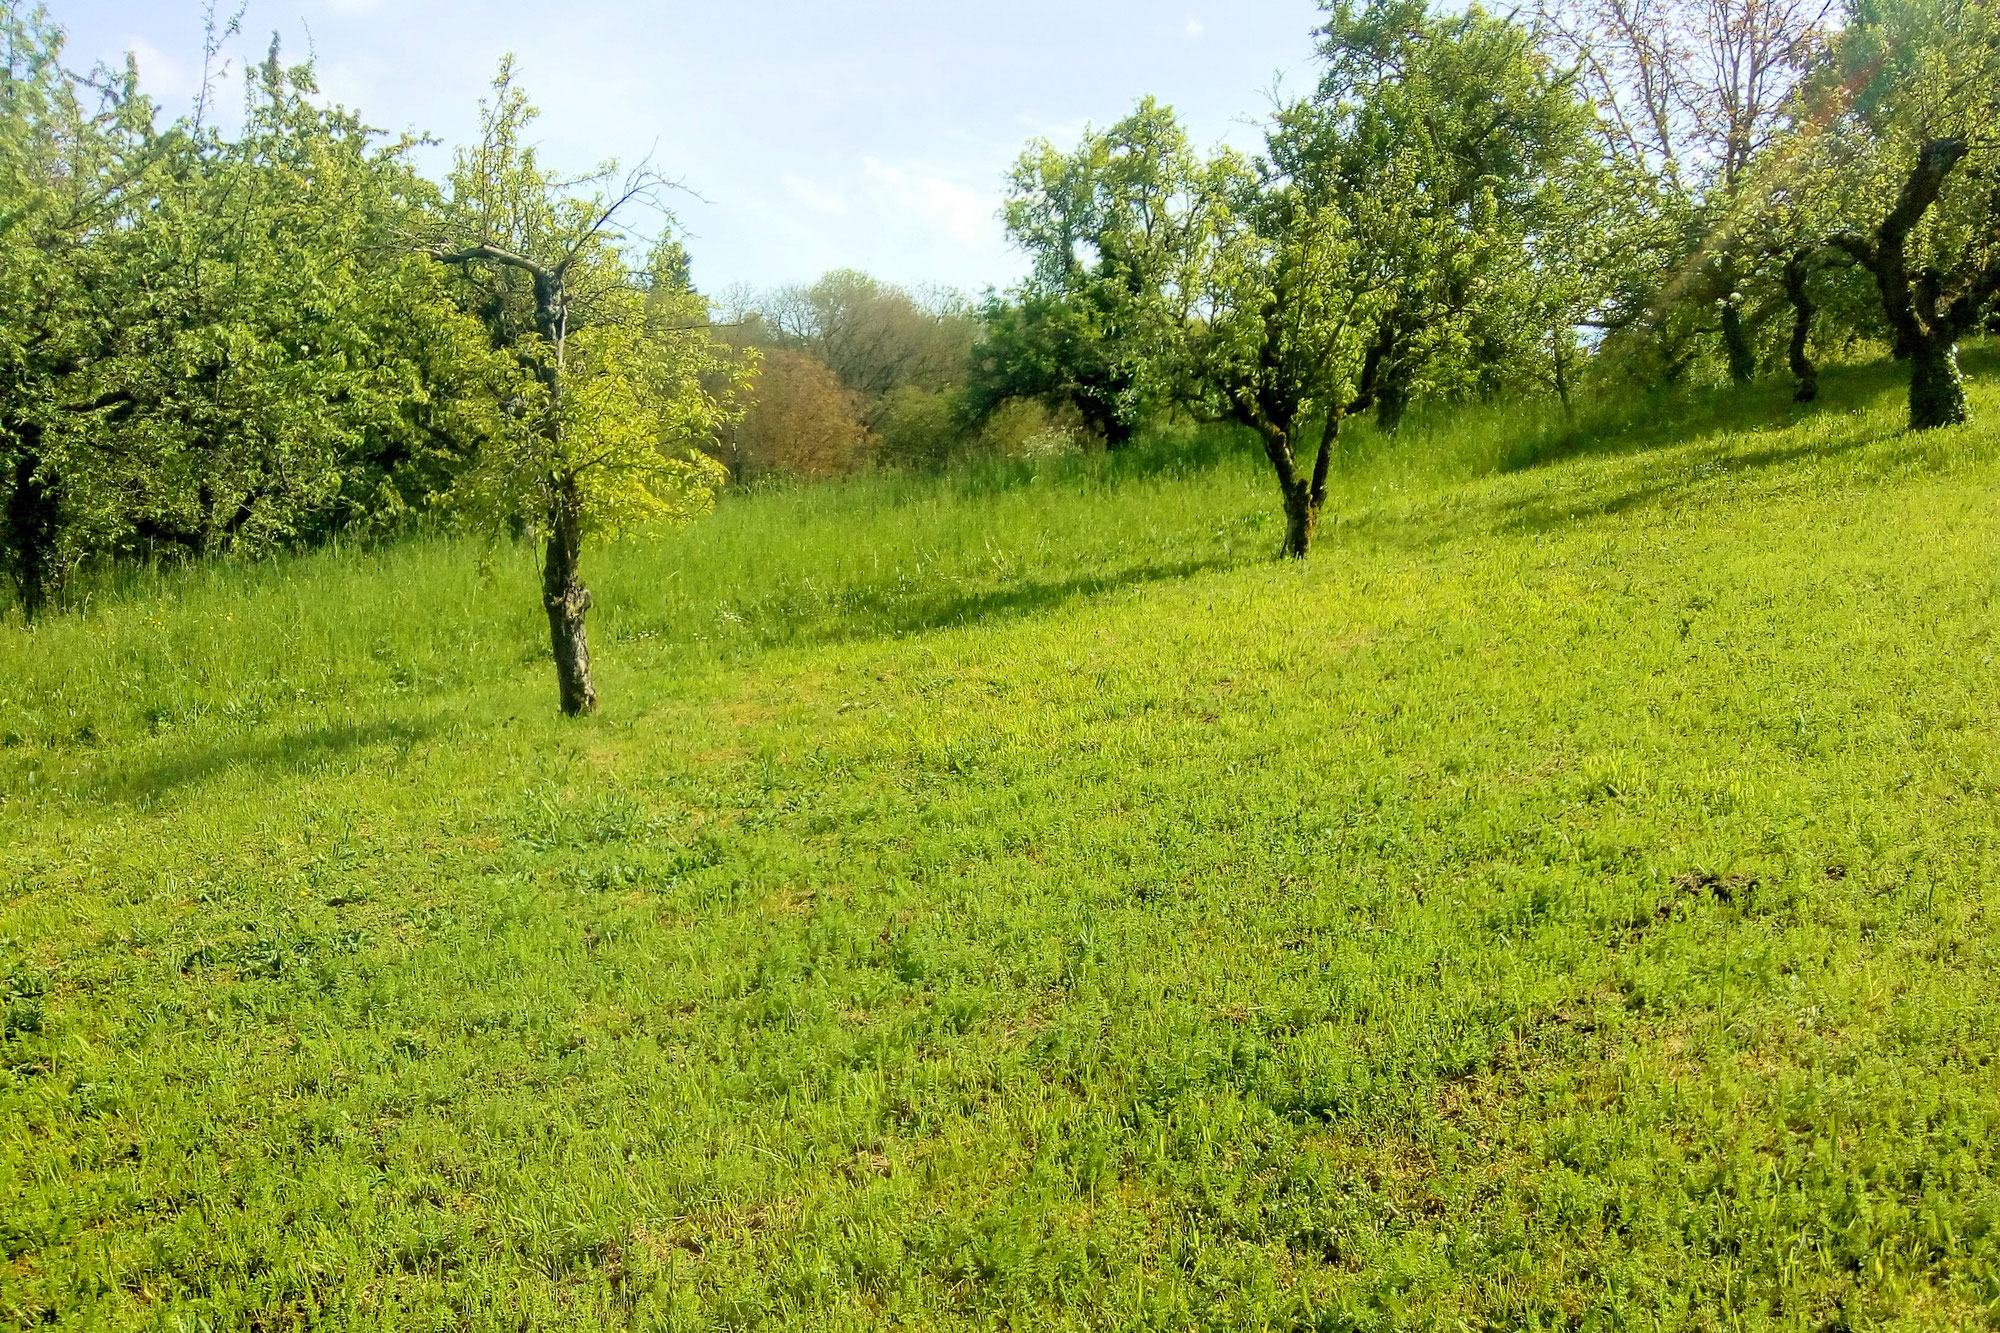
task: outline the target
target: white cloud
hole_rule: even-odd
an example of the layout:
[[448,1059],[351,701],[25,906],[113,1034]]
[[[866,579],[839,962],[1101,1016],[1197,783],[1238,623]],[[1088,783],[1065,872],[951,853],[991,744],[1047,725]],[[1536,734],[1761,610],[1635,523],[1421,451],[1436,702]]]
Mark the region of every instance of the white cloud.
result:
[[1205,36],[1205,27],[1198,18],[1190,17],[1187,21],[1185,29],[1188,38],[1197,40]]
[[840,194],[793,173],[785,173],[781,179],[784,187],[794,200],[812,211],[832,216],[844,216],[847,212],[847,202]]
[[998,200],[950,180],[897,167],[871,156],[864,161],[864,173],[881,203],[906,211],[931,223],[956,242],[971,245],[989,241],[998,231]]

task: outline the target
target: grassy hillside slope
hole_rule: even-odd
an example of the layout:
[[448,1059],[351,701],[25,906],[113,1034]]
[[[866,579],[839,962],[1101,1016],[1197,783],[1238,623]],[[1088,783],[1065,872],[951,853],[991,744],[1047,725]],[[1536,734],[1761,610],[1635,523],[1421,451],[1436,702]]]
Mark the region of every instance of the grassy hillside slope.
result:
[[167,577],[0,641],[0,1323],[119,1328],[1956,1328],[2000,1325],[2000,568],[2000,385],[1977,357],[1979,427],[1910,438],[1888,369],[1849,372],[1810,413],[1770,395],[1646,406],[1587,430],[1418,437],[1354,466],[1313,561],[1281,567],[1271,484],[1249,458],[1091,465],[751,497],[687,534],[623,545],[593,563],[605,715],[578,726],[556,719],[524,556],[446,542]]

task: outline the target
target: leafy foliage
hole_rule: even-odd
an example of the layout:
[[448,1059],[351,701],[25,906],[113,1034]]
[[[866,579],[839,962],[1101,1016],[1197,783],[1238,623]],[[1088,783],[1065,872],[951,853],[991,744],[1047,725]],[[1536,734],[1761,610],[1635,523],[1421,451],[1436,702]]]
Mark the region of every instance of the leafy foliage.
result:
[[1433,13],[1424,0],[1381,0],[1362,6],[1335,4],[1320,38],[1326,68],[1317,97],[1289,113],[1278,155],[1285,172],[1315,197],[1346,210],[1382,275],[1384,303],[1375,322],[1364,392],[1385,429],[1393,430],[1413,397],[1493,396],[1542,369],[1575,360],[1575,330],[1601,262],[1595,242],[1607,221],[1607,184],[1592,150],[1590,114],[1571,77],[1551,64],[1522,25],[1473,8],[1462,14]]
[[1078,147],[1066,154],[1045,139],[1028,149],[1012,172],[1006,215],[1008,232],[1033,261],[1035,272],[1016,303],[992,302],[986,311],[987,343],[976,365],[975,390],[989,403],[1009,396],[1038,397],[1072,406],[1114,446],[1128,440],[1149,414],[1186,396],[1184,338],[1202,288],[1201,273],[1224,205],[1172,111],[1148,97],[1128,116],[1104,132],[1087,129]]
[[739,481],[769,474],[821,479],[845,475],[860,469],[867,460],[870,436],[862,421],[863,399],[843,385],[829,366],[808,354],[780,349],[762,355],[742,420],[725,435],[724,455]]
[[310,70],[283,66],[276,48],[252,76],[244,126],[233,139],[193,122],[160,130],[131,73],[78,75],[62,65],[60,34],[11,3],[0,14],[10,65],[0,92],[0,189],[5,268],[0,440],[5,451],[6,551],[18,598],[32,610],[59,590],[70,571],[91,558],[131,553],[261,551],[346,530],[392,527],[427,505],[478,448],[492,422],[474,391],[487,369],[477,327],[454,311],[439,277],[399,242],[430,196],[399,143],[384,145],[352,114],[315,105]]
[[536,113],[504,61],[482,115],[481,143],[458,154],[449,197],[429,225],[429,257],[463,273],[468,306],[481,313],[496,349],[512,357],[520,375],[504,412],[511,423],[484,452],[463,493],[474,511],[502,530],[527,530],[544,542],[543,594],[563,711],[587,714],[597,706],[584,623],[593,598],[580,575],[582,546],[593,535],[644,521],[685,520],[707,511],[725,472],[702,448],[729,417],[728,403],[714,391],[746,366],[708,335],[706,302],[683,286],[686,254],[675,245],[657,246],[642,278],[627,266],[621,218],[636,205],[657,204],[662,182],[643,169],[611,191],[612,165],[582,181],[565,181],[544,170],[523,135]]

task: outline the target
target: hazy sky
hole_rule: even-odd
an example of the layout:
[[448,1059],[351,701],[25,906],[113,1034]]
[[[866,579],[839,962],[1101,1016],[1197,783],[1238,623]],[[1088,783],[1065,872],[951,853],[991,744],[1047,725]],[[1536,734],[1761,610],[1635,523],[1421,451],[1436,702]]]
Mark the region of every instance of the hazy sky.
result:
[[[469,137],[478,101],[502,52],[516,52],[529,91],[545,112],[538,128],[546,162],[568,170],[647,155],[701,194],[678,208],[704,289],[805,280],[831,267],[856,266],[903,283],[941,283],[972,291],[1009,282],[1023,269],[996,220],[1002,173],[1032,136],[1070,140],[1085,122],[1110,123],[1147,92],[1176,106],[1202,146],[1227,138],[1249,147],[1275,82],[1302,91],[1311,81],[1316,0],[602,0],[586,5],[540,0],[251,0],[231,73],[280,33],[290,54],[316,53],[324,91],[387,129],[417,128],[452,144]],[[135,51],[147,86],[171,109],[182,109],[200,79],[201,0],[49,0],[54,17],[70,30],[72,57],[116,59]]]

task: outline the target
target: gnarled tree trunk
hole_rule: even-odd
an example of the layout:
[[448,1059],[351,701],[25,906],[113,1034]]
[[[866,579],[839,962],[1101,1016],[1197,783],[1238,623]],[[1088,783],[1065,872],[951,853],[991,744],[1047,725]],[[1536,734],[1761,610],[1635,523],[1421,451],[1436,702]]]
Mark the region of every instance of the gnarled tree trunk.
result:
[[1288,559],[1304,559],[1310,552],[1327,495],[1330,464],[1340,425],[1340,413],[1330,413],[1310,475],[1301,475],[1290,428],[1263,419],[1252,423],[1262,439],[1279,484],[1286,520],[1286,533],[1280,555]]
[[[1968,422],[1969,408],[1957,359],[1957,343],[1977,326],[1978,318],[2000,289],[2000,261],[1955,281],[1935,270],[1912,274],[1907,257],[1908,238],[1939,198],[1946,181],[1972,151],[1964,139],[1941,139],[1924,142],[1896,203],[1872,239],[1851,234],[1835,238],[1838,245],[1871,270],[1895,337],[1899,357],[1906,354],[1912,365],[1909,420],[1911,430],[1924,430]],[[1957,294],[1947,300],[1945,291],[1954,288]]]
[[592,713],[597,705],[586,634],[586,616],[592,604],[591,594],[579,576],[582,531],[580,498],[574,478],[558,479],[552,492],[543,573],[543,598],[549,621],[552,652],[558,680],[560,708],[569,717]]

